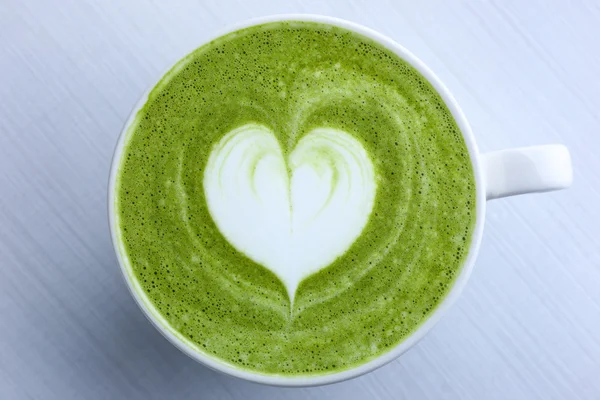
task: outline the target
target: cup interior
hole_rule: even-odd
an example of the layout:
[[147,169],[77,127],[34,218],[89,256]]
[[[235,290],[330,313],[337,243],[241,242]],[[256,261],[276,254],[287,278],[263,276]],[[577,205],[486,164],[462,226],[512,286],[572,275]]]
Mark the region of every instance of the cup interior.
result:
[[112,242],[127,285],[132,295],[146,316],[159,331],[180,350],[197,361],[219,372],[258,383],[278,386],[295,387],[315,386],[334,383],[357,377],[380,367],[394,360],[418,342],[439,320],[461,293],[471,273],[478,252],[483,231],[486,201],[485,194],[485,185],[478,150],[470,127],[462,111],[448,90],[434,73],[421,61],[407,50],[389,38],[373,30],[349,21],[325,16],[297,14],[299,15],[277,15],[254,19],[230,26],[197,46],[198,48],[216,38],[240,29],[272,22],[294,21],[315,22],[347,29],[375,41],[392,51],[419,71],[437,91],[448,107],[463,135],[470,156],[476,183],[476,222],[469,251],[465,262],[449,293],[427,320],[413,333],[391,350],[372,360],[355,368],[324,375],[292,377],[288,376],[266,375],[241,369],[201,352],[169,326],[145,295],[132,273],[129,261],[119,239],[117,227],[118,223],[114,204],[116,179],[124,146],[138,111],[143,107],[146,102],[150,91],[166,73],[172,70],[173,65],[151,86],[134,107],[119,137],[112,161],[108,189],[108,211]]

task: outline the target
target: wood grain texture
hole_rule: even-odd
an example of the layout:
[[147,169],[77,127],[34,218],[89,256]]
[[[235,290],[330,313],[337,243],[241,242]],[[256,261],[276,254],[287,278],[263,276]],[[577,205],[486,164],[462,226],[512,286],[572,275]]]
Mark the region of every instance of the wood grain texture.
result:
[[[600,112],[600,5],[594,0],[577,2],[533,0],[485,1],[302,1],[184,0],[173,2],[0,0],[0,319],[0,399],[321,399],[600,399],[600,211]],[[367,376],[336,385],[307,389],[281,389],[256,385],[217,374],[188,359],[159,335],[138,310],[123,283],[110,242],[106,211],[106,185],[110,160],[121,126],[140,94],[166,67],[224,25],[257,16],[290,12],[321,13],[359,22],[389,35],[425,61],[451,89],[470,121],[482,150],[556,142],[568,145],[574,160],[575,184],[569,191],[490,202],[480,257],[466,291],[440,324],[420,343],[400,359]]]

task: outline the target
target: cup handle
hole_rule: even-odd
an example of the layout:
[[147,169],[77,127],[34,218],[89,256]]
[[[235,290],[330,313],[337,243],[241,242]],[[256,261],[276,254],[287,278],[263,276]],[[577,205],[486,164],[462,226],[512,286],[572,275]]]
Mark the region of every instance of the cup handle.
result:
[[538,146],[510,149],[482,154],[482,158],[487,200],[528,193],[544,192],[568,188],[572,183],[572,169],[570,153],[564,145],[544,145]]

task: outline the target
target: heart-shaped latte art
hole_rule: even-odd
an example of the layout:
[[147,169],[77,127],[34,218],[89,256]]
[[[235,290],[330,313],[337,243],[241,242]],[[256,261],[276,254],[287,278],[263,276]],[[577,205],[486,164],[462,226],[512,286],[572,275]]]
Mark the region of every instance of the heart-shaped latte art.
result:
[[303,279],[329,265],[338,257],[344,254],[361,233],[372,211],[376,189],[375,172],[370,158],[361,143],[348,133],[330,128],[317,128],[301,138],[286,161],[279,143],[274,134],[266,127],[255,124],[248,124],[234,130],[225,135],[212,150],[205,170],[203,184],[208,207],[214,221],[225,238],[239,251],[277,275],[286,287],[291,301],[299,284]]

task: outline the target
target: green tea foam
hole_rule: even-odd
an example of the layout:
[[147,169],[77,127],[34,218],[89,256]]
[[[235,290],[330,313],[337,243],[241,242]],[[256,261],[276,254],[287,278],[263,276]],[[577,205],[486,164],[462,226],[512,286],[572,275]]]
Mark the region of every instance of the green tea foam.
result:
[[129,128],[117,176],[115,215],[122,255],[143,296],[168,329],[198,351],[239,368],[267,374],[291,376],[325,374],[350,369],[387,352],[416,330],[446,297],[467,256],[475,221],[475,182],[467,148],[452,115],[431,85],[412,67],[390,51],[367,38],[344,29],[311,22],[276,22],[240,30],[208,43],[183,59],[156,85]]

